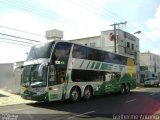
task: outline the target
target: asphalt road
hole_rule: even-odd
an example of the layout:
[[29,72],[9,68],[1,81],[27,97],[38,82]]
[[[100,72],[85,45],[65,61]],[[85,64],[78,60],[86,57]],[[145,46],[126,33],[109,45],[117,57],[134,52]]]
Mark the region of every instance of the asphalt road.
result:
[[[7,120],[4,118],[8,118],[16,120],[72,120],[77,119],[75,120],[90,119],[94,120],[109,119],[137,119],[146,117],[145,115],[149,115],[147,117],[153,117],[157,119],[158,117],[160,120],[160,87],[158,88],[154,87],[150,87],[148,88],[140,88],[136,89],[129,94],[122,95],[118,94],[113,94],[102,96],[97,96],[93,98],[89,101],[80,101],[76,103],[70,103],[66,101],[62,101],[47,103],[41,103],[23,104],[7,106],[0,107],[0,112],[1,114],[0,119],[5,120]],[[153,115],[154,113],[154,116],[150,116]]]

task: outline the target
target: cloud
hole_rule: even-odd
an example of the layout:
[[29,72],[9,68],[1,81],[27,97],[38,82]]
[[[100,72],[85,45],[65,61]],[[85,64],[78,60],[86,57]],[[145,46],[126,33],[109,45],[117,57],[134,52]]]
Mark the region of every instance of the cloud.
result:
[[24,49],[21,45],[21,47],[19,46],[9,44],[3,43],[0,42],[0,54],[1,56],[0,63],[10,63],[18,61],[22,61],[26,59],[27,55],[25,54],[27,53],[29,49],[27,48]]
[[[40,19],[36,16],[32,16],[35,14],[30,14],[25,11],[15,11],[11,13],[1,16],[0,17],[0,25],[6,26],[34,33],[38,33],[39,34],[44,35],[46,30],[55,29],[59,29],[63,31],[64,31],[64,39],[70,39],[75,38],[86,37],[95,35],[99,35],[102,30],[112,29],[113,28],[109,25],[113,23],[112,22],[108,20],[106,20],[102,17],[105,17],[103,13],[102,13],[104,9],[103,8],[106,4],[108,0],[99,0],[101,1],[92,0],[89,2],[85,2],[87,1],[83,0],[80,2],[73,0],[41,0],[36,4],[40,3],[39,6],[40,6],[51,14],[55,14],[56,18],[50,19],[44,19],[42,15]],[[103,7],[98,9],[97,9],[93,7],[97,3],[99,6]],[[15,21],[13,22],[10,21]]]
[[146,25],[149,29],[146,31],[142,31],[142,35],[140,35],[140,43],[141,51],[145,52],[146,51],[150,51],[154,53],[155,54],[160,54],[160,47],[158,43],[159,43],[160,37],[160,23],[159,25],[160,17],[160,6],[159,6],[156,11],[156,13],[155,13],[153,18],[151,18],[146,21],[145,22]]
[[154,29],[160,29],[160,23],[159,25],[160,17],[160,5],[157,9],[156,14],[155,12],[154,18],[149,19],[146,23],[149,28],[153,30]]
[[[110,26],[110,25],[112,22],[108,20],[103,19],[101,15],[105,15],[100,13],[102,12],[102,9],[99,9],[97,14],[97,11],[93,6],[92,2],[96,3],[97,2],[96,0],[92,0],[90,3],[82,0],[81,2],[78,2],[74,0],[62,0],[58,1],[50,1],[50,8],[53,8],[56,13],[57,13],[59,17],[58,21],[54,22],[54,20],[51,24],[51,27],[48,29],[53,29],[53,25],[54,27],[55,28],[60,29],[64,31],[64,39],[68,39],[79,38],[97,35],[100,35],[100,31],[112,28]],[[99,1],[98,1],[100,6],[105,6],[106,1],[101,0]]]
[[156,55],[160,55],[160,49],[153,49],[149,52],[156,54]]
[[148,27],[149,27],[150,31],[150,35],[153,37],[155,37],[160,38],[160,33],[159,35],[160,31],[160,23],[159,25],[160,17],[160,5],[157,9],[156,14],[155,12],[154,18],[151,18],[145,22]]
[[[51,19],[52,17],[45,19],[44,20],[44,16],[37,16],[35,15],[22,10],[20,11],[14,11],[9,13],[1,14],[0,17],[0,25],[25,31],[38,34],[45,35],[45,31],[52,29],[59,29],[63,31],[64,31],[64,39],[67,40],[75,38],[79,38],[97,35],[98,35],[102,34],[100,32],[104,30],[110,29],[114,29],[109,25],[113,23],[112,22],[103,18],[104,17],[101,13],[103,9],[100,8],[98,11],[94,8],[92,6],[89,2],[87,2],[84,0],[82,2],[78,2],[73,0],[42,0],[37,2],[42,4],[36,4],[41,7],[42,5],[43,9],[48,9],[45,11],[50,11],[49,14],[54,13],[52,14],[56,14],[56,18]],[[16,59],[21,59],[25,54],[25,48],[16,48],[15,45],[11,45],[14,47],[10,47],[11,53],[12,54],[17,54]],[[6,33],[12,34],[20,36],[39,40],[43,38],[38,38],[34,36],[28,35],[22,33],[6,30],[0,28],[0,30]],[[98,4],[103,7],[106,4],[107,0],[102,0],[98,1],[96,0],[92,0],[93,2]],[[13,58],[8,58],[9,53],[5,52],[4,53],[4,60],[2,61],[9,60],[13,60]],[[6,51],[8,50],[8,47],[3,48],[3,50]],[[16,51],[24,51],[20,53]],[[1,49],[2,51],[2,47],[0,45]],[[87,8],[89,5],[89,9]]]
[[[17,29],[25,31],[32,33],[36,33],[39,34],[44,35],[44,32],[45,26],[39,21],[38,20],[36,17],[32,16],[27,13],[20,11],[16,12],[18,11],[14,12],[3,15],[0,16],[0,25],[2,26],[6,26],[8,27]],[[19,33],[19,35],[23,35],[23,33]],[[16,34],[16,32],[13,33]],[[18,32],[17,33],[18,35]]]
[[[36,19],[28,14],[23,12],[13,12],[11,13],[0,15],[0,26],[6,26],[10,28],[14,28],[20,30],[27,31],[31,33],[37,33],[43,35],[44,35],[44,30],[45,27],[38,21],[36,21]],[[0,35],[0,37],[4,38],[8,38],[7,39],[0,39],[0,55],[2,56],[0,60],[0,62],[13,62],[18,61],[25,60],[26,56],[26,54],[29,50],[29,47],[17,45],[15,44],[4,43],[1,41],[7,42],[11,42],[10,40],[6,40],[9,39],[16,40],[24,42],[31,42],[29,41],[25,41],[24,39],[20,39],[12,37],[8,37],[3,35]],[[19,36],[21,37],[30,39],[39,41],[45,39],[43,38],[38,36],[27,34],[22,32],[18,32],[16,31],[3,28],[0,27],[0,32],[6,34],[14,35],[15,36]],[[12,41],[12,43],[17,43],[19,42],[16,42]],[[25,43],[18,43],[20,44],[24,44]],[[41,34],[42,32],[43,34]]]

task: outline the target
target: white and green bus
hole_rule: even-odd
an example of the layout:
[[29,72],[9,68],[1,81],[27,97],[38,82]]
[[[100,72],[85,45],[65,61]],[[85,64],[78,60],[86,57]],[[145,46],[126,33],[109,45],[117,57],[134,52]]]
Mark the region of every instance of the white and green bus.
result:
[[97,95],[103,95],[109,93],[119,92],[122,94],[129,93],[132,88],[133,90],[136,86],[135,73],[135,64],[134,59],[123,56],[113,53],[77,44],[59,40],[60,41],[51,41],[32,47],[25,62],[23,66],[23,71],[21,79],[21,97],[25,99],[33,100],[38,101],[50,101],[65,100],[69,99],[70,101],[75,102],[82,98],[85,100],[89,100],[92,96]]

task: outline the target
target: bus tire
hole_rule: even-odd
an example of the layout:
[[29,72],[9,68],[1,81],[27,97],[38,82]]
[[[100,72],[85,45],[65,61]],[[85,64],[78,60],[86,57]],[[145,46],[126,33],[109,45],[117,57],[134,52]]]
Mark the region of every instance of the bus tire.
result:
[[125,90],[126,88],[126,93],[130,93],[130,84],[129,83],[127,84]]
[[123,84],[122,83],[120,93],[123,94],[125,94],[126,88],[125,90],[125,85]]
[[159,83],[158,82],[157,87],[159,87]]
[[79,87],[73,87],[70,92],[70,99],[69,97],[70,102],[73,102],[71,103],[79,101],[80,97],[80,91]]
[[93,91],[91,86],[86,86],[85,91],[84,89],[84,94],[83,98],[86,102],[87,101],[91,99],[93,95]]

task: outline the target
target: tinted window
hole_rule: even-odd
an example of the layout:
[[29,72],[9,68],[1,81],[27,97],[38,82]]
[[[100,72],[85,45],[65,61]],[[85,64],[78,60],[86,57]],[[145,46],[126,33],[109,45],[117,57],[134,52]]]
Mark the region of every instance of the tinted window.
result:
[[98,61],[111,63],[118,64],[126,65],[127,63],[127,58],[123,56],[115,54],[110,52],[98,50],[91,48],[83,47],[85,46],[74,45],[73,52],[72,57],[73,55],[73,58],[85,59]]
[[48,82],[49,86],[51,86],[57,84],[62,84],[64,82],[66,75],[68,61],[71,47],[72,44],[64,42],[60,42],[56,44],[53,54],[52,59],[52,63],[50,63],[54,65],[50,65],[49,72],[49,84]]
[[68,59],[71,47],[71,44],[69,43],[64,43],[66,42],[62,43],[64,42],[60,42],[56,44],[54,51],[54,56],[53,54],[54,60],[64,60]]
[[74,45],[73,49],[73,53],[72,54],[73,58],[86,59],[87,56],[86,51],[87,53],[86,49],[88,48],[78,45]]
[[126,65],[126,59],[127,61],[126,57],[115,54],[106,52],[101,52],[101,60],[105,62],[113,63],[118,64]]
[[110,62],[108,55],[108,52],[101,51],[101,61],[108,62]]
[[87,59],[90,60],[101,61],[101,51],[95,49],[89,48],[87,48]]
[[76,70],[74,69],[73,68],[71,77],[73,82],[79,82],[94,81],[104,81],[105,80],[105,76],[106,72],[101,71],[97,71],[85,70]]

